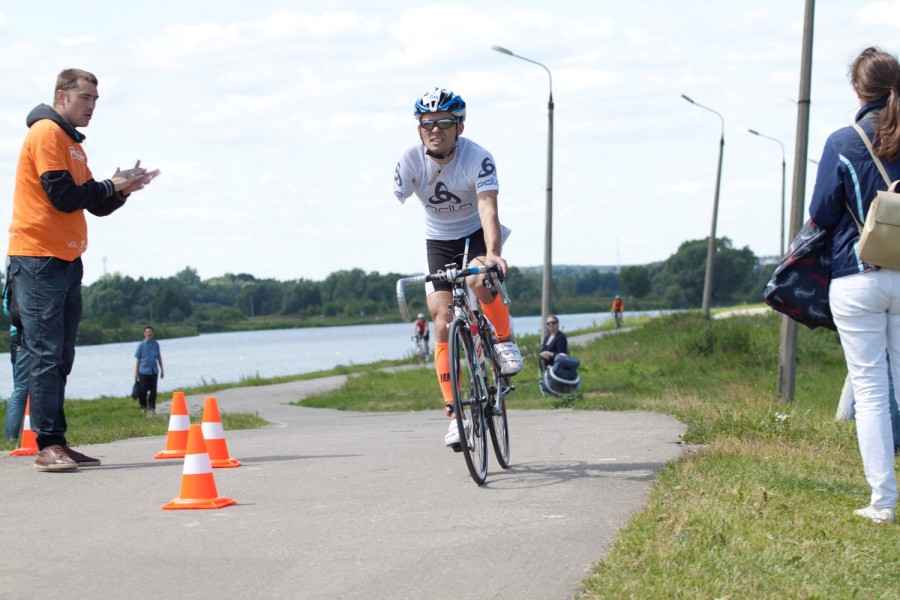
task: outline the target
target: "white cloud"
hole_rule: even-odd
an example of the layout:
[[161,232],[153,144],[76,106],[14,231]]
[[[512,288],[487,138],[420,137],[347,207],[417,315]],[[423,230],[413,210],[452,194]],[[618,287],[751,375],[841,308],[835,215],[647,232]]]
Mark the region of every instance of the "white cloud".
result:
[[896,0],[893,2],[877,2],[871,3],[859,9],[857,14],[862,21],[866,23],[882,26],[890,26],[900,29],[900,0]]
[[96,36],[92,35],[78,35],[80,36],[63,37],[59,39],[59,45],[66,47],[90,44],[96,44],[98,40]]

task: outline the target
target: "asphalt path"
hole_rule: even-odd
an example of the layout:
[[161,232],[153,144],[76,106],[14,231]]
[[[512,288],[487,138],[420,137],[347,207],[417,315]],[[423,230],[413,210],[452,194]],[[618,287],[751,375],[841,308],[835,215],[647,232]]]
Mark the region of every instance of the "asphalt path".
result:
[[[221,411],[255,411],[273,424],[265,429],[225,432],[230,453],[243,466],[213,471],[218,494],[238,502],[218,510],[162,511],[161,506],[181,494],[182,461],[152,459],[165,445],[165,437],[141,438],[78,448],[101,459],[104,465],[68,473],[43,473],[32,470],[33,457],[0,456],[0,542],[0,598],[262,598],[572,598],[592,564],[604,558],[621,526],[644,506],[657,470],[682,454],[683,425],[670,417],[649,412],[509,411],[513,466],[504,472],[492,458],[486,486],[478,487],[468,476],[463,457],[442,446],[447,423],[440,410],[408,413],[356,413],[299,407],[287,403],[342,385],[344,375],[269,386],[223,390],[216,394]],[[203,397],[188,397],[191,414],[200,413]]]

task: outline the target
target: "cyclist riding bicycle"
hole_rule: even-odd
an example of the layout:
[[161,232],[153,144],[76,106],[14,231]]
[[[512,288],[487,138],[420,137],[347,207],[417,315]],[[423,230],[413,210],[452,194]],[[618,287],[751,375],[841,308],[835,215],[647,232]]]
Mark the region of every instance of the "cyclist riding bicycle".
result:
[[611,307],[611,311],[614,316],[617,328],[621,326],[624,309],[624,302],[620,295],[616,295]]
[[424,345],[424,353],[427,358],[430,350],[429,328],[424,314],[419,312],[414,323],[413,335],[417,342],[417,343],[421,341]]
[[[436,272],[453,263],[462,268],[462,256],[469,240],[468,263],[474,265],[498,265],[505,275],[509,266],[501,256],[502,243],[511,231],[499,223],[497,198],[499,186],[493,156],[486,150],[463,136],[466,107],[464,99],[448,90],[436,88],[416,100],[414,108],[419,142],[404,148],[394,172],[394,194],[401,203],[415,193],[425,210],[426,252],[429,272]],[[451,283],[441,281],[426,283],[427,305],[435,327],[434,363],[447,414],[455,419],[450,410],[453,401],[448,350],[448,327],[451,317],[447,309],[452,302]],[[521,353],[513,337],[508,307],[484,287],[482,278],[473,275],[467,283],[479,301],[482,311],[494,326],[498,341],[494,348],[504,375],[513,375],[523,369]],[[448,447],[460,442],[456,421],[452,419],[444,442]]]

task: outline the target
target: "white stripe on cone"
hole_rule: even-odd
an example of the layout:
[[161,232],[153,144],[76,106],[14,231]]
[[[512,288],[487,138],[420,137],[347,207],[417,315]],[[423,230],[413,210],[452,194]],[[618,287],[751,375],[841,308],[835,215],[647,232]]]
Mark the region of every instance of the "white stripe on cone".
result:
[[185,431],[189,430],[190,423],[190,419],[188,415],[183,415],[171,414],[170,416],[168,429],[171,431]]
[[204,439],[222,439],[225,437],[224,433],[224,429],[221,422],[203,422],[201,425]]
[[183,475],[212,474],[212,468],[208,453],[203,454],[190,454],[185,456],[184,460]]

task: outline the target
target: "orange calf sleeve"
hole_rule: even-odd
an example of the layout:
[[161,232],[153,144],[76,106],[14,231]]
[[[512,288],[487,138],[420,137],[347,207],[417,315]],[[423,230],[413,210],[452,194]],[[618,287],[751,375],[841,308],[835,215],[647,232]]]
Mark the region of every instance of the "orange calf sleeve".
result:
[[450,370],[448,346],[448,342],[435,342],[434,364],[437,376],[443,397],[445,405],[453,404],[453,399],[450,378]]
[[511,337],[510,317],[508,308],[498,296],[489,304],[479,303],[484,314],[494,326],[498,340]]

